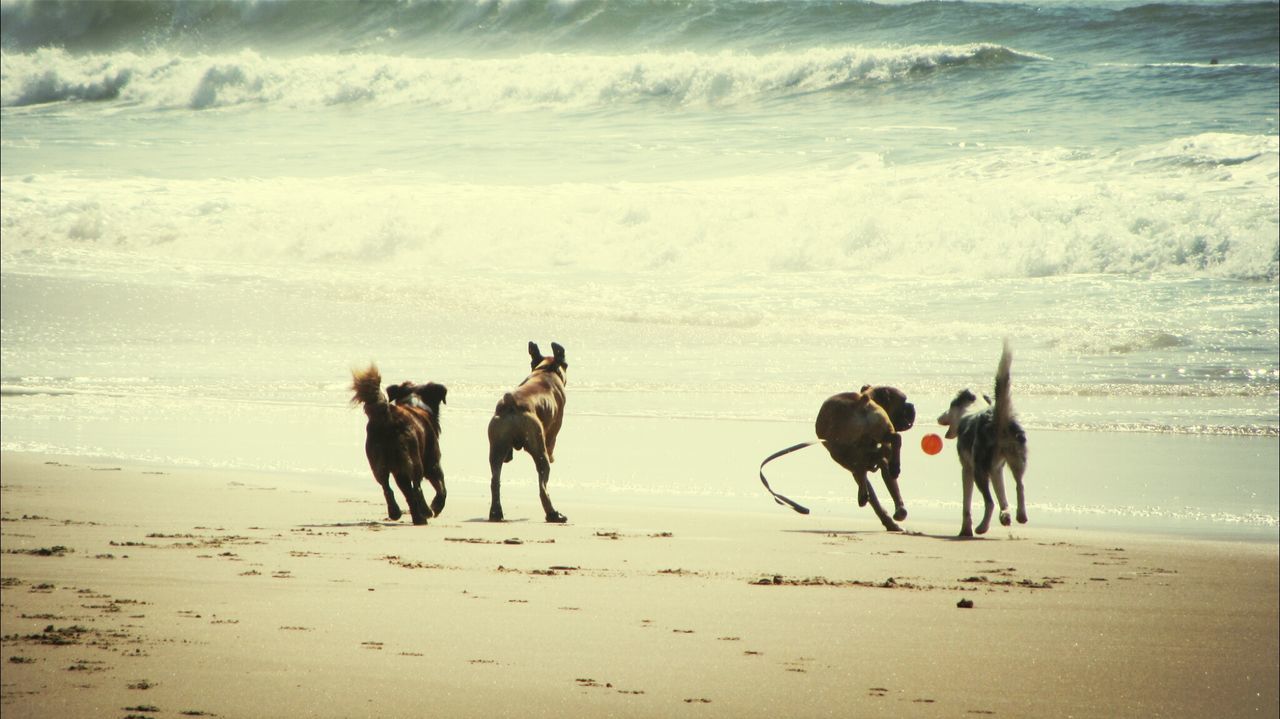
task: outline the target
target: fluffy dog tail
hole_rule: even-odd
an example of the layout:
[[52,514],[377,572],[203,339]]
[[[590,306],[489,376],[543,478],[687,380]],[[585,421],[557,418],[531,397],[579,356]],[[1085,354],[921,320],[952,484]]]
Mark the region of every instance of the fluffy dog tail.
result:
[[390,408],[386,395],[381,391],[381,375],[376,365],[372,364],[364,371],[352,370],[353,380],[352,384],[353,396],[351,400],[352,404],[363,404],[366,415],[371,419],[382,419],[388,416]]
[[1006,434],[1011,424],[1014,414],[1011,395],[1011,383],[1010,372],[1012,360],[1012,353],[1007,340],[1003,344],[1002,352],[995,379],[995,398],[993,408],[995,424],[998,435]]

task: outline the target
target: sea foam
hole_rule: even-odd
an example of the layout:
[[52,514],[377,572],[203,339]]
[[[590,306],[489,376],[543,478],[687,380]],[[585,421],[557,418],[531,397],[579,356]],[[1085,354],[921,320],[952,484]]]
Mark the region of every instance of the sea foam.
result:
[[991,44],[890,47],[825,47],[759,54],[725,51],[711,53],[684,51],[613,55],[541,53],[502,58],[417,58],[361,54],[266,57],[251,49],[228,55],[184,55],[126,52],[78,55],[57,49],[2,54],[3,107],[20,107],[68,101],[113,102],[133,108],[187,108],[197,110],[251,104],[277,104],[290,108],[321,107],[350,103],[421,106],[454,111],[502,111],[534,108],[579,109],[651,101],[674,106],[704,106],[836,91],[855,85],[888,83],[950,68],[996,66],[1048,58]]

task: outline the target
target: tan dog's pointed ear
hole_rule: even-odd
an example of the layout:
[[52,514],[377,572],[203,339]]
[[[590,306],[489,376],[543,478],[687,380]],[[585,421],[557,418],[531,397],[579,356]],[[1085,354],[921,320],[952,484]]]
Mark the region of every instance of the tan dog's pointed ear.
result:
[[859,391],[860,393],[864,393],[869,389],[872,387],[868,384],[864,384]]
[[552,343],[553,356],[557,362],[567,368],[567,363],[565,360],[565,350],[562,346],[555,342]]
[[538,346],[535,342],[531,341],[528,344],[528,350],[531,361],[531,369],[536,369],[536,368],[543,358],[540,350]]

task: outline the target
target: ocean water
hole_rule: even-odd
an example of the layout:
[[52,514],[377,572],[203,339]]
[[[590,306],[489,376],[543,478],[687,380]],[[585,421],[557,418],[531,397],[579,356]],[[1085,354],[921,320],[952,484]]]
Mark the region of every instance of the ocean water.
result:
[[[388,377],[448,384],[444,464],[456,497],[482,496],[488,480],[482,427],[497,397],[524,376],[528,340],[567,346],[572,404],[554,480],[561,492],[629,493],[675,503],[706,497],[765,504],[753,467],[774,449],[809,438],[820,399],[868,382],[899,385],[919,406],[921,434],[960,387],[988,388],[1003,337],[1013,343],[1015,402],[1032,436],[1032,508],[1067,525],[1087,515],[1114,527],[1277,536],[1280,457],[1280,6],[1273,2],[869,2],[845,0],[449,0],[414,2],[0,2],[1,448],[301,473],[370,490],[362,453],[363,414],[347,406],[350,367],[376,360]],[[913,454],[904,470],[932,478],[905,487],[909,501],[953,515],[959,493],[949,452],[945,471]],[[782,471],[790,486],[821,484],[805,460]],[[1095,451],[1115,466],[1147,466],[1133,482],[1099,470]],[[584,464],[611,469],[588,476],[572,467],[574,431]],[[626,434],[638,426],[661,451],[640,452]]]

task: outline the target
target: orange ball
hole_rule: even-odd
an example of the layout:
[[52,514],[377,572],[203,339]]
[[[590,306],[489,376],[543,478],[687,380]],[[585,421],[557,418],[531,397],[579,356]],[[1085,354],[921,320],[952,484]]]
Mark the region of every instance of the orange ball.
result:
[[921,447],[924,452],[929,455],[935,455],[942,451],[943,447],[943,440],[938,434],[930,433],[923,436],[921,442]]

